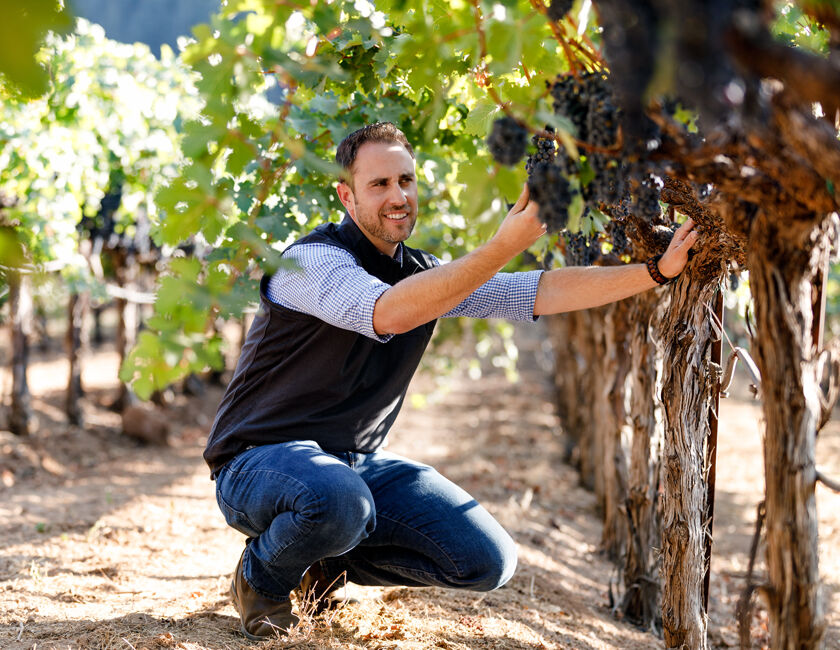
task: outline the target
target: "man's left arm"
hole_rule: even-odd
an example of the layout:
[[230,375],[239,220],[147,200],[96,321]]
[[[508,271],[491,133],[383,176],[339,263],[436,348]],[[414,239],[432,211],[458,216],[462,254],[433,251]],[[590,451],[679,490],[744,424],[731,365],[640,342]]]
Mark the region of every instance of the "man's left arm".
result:
[[[534,315],[552,314],[596,307],[626,298],[657,286],[644,263],[610,267],[567,267],[546,272],[540,278],[534,305]],[[688,252],[697,240],[698,233],[693,230],[694,222],[689,218],[675,233],[666,251],[658,261],[659,272],[667,278],[673,278],[681,273],[688,260]]]

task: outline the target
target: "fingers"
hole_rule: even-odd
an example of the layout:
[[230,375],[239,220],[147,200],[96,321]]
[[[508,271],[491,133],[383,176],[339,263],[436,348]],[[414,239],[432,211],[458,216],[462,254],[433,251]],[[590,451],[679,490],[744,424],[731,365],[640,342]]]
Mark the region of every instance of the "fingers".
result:
[[675,241],[680,242],[687,238],[689,234],[693,232],[693,229],[695,225],[694,221],[690,218],[689,218],[675,231],[673,239]]
[[527,183],[523,184],[523,189],[520,195],[510,211],[512,213],[519,212],[523,210],[528,205],[529,199],[529,189]]
[[669,278],[675,277],[681,273],[688,259],[689,251],[695,244],[699,237],[699,233],[694,229],[695,223],[689,218],[675,233],[668,247],[659,262],[659,267],[662,274]]
[[691,249],[697,241],[699,237],[699,233],[696,231],[691,231],[686,237],[683,242],[686,249]]
[[669,248],[675,249],[682,249],[687,250],[693,247],[699,237],[699,233],[694,229],[695,223],[690,217],[686,222],[681,225],[675,232]]

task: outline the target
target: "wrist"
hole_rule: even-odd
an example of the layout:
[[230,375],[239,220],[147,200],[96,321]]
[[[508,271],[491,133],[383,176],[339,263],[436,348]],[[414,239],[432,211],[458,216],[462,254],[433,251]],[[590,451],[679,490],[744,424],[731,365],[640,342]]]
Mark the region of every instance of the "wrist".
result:
[[645,264],[649,275],[650,275],[651,279],[659,285],[664,285],[669,283],[676,278],[679,273],[673,276],[666,276],[659,265],[662,255],[658,255],[648,259]]
[[500,268],[506,265],[518,252],[510,247],[509,242],[504,238],[496,235],[491,238],[481,247],[489,259],[490,259]]
[[657,266],[661,274],[668,279],[673,279],[680,275],[686,263],[681,263],[666,252],[657,256]]

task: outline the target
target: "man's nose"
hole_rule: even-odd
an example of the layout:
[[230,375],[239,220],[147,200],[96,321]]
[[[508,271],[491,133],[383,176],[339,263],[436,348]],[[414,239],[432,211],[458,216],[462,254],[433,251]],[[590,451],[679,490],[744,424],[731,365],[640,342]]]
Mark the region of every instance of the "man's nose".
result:
[[406,193],[398,183],[392,186],[389,192],[388,196],[389,200],[395,207],[399,207],[405,205],[406,201]]

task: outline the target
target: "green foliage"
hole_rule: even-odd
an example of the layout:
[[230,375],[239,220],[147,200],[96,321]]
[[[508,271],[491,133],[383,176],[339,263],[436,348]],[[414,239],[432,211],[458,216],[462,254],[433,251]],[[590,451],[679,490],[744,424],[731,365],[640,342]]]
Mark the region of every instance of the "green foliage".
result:
[[[820,54],[826,55],[828,52],[829,32],[821,26],[798,5],[787,1],[781,7],[773,26],[773,31],[776,36],[789,44]],[[812,0],[810,4],[820,4],[820,2]],[[832,11],[837,11],[837,7],[833,7]]]
[[0,0],[0,98],[4,95],[21,95],[27,97],[38,97],[48,90],[48,74],[46,69],[36,56],[41,48],[48,32],[67,34],[72,25],[72,18],[59,0]]
[[[421,2],[346,0],[312,3],[278,3],[271,0],[228,0],[209,24],[197,25],[181,59],[192,70],[189,76],[169,52],[156,68],[145,49],[116,50],[84,22],[67,46],[55,40],[48,55],[54,88],[42,106],[11,108],[14,118],[0,126],[0,190],[25,199],[6,216],[32,260],[52,259],[73,249],[77,219],[96,209],[116,169],[125,175],[125,197],[119,218],[130,228],[131,212],[145,206],[154,223],[154,240],[167,251],[187,242],[199,253],[188,259],[173,260],[160,283],[154,316],[122,373],[141,395],[222,360],[216,320],[237,315],[256,298],[254,277],[278,267],[280,251],[297,236],[323,221],[340,219],[343,211],[334,191],[338,171],[333,161],[336,144],[351,131],[373,121],[391,120],[405,132],[416,150],[422,212],[412,244],[453,260],[489,238],[526,179],[523,167],[501,168],[492,161],[484,143],[491,123],[505,111],[537,130],[550,123],[571,157],[583,157],[583,173],[572,181],[577,190],[586,185],[586,164],[570,121],[554,114],[545,85],[559,73],[600,68],[601,35],[586,2],[573,12],[586,28],[581,34],[569,19],[551,25],[529,0],[429,0]],[[776,30],[804,46],[820,47],[811,20],[790,10],[781,13]],[[585,212],[579,193],[570,213],[571,230],[599,231],[607,217]],[[122,88],[133,83],[135,98],[122,101]],[[198,110],[191,109],[193,79],[200,102]],[[58,169],[60,183],[49,183],[46,170]],[[683,110],[680,118],[690,123],[694,117]],[[170,152],[163,144],[179,142]]]

